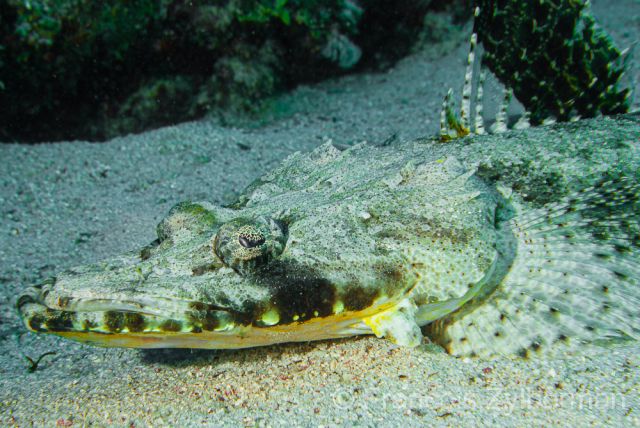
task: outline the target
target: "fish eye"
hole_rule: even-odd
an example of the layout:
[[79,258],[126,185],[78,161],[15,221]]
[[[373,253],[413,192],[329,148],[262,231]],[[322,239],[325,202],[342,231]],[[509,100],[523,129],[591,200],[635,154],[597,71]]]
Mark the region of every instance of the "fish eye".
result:
[[235,219],[222,225],[218,231],[213,241],[213,251],[224,264],[241,274],[250,274],[265,266],[272,260],[280,255],[284,249],[287,239],[286,225],[272,218],[263,216]]
[[264,235],[257,229],[249,227],[246,227],[242,229],[250,229],[248,230],[240,230],[238,236],[238,243],[245,248],[252,248],[260,246],[266,242]]

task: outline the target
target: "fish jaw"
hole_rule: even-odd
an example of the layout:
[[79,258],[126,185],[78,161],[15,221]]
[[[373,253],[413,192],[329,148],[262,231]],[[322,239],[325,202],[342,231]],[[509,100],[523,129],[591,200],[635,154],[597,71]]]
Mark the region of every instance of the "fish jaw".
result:
[[[181,268],[155,275],[154,257],[142,260],[133,253],[94,265],[87,265],[72,269],[25,290],[17,300],[17,310],[27,328],[33,332],[54,334],[62,337],[95,345],[113,347],[164,348],[174,347],[219,349],[253,347],[285,342],[321,340],[373,333],[365,320],[381,312],[388,311],[409,292],[416,279],[410,272],[402,270],[405,286],[401,288],[394,282],[401,276],[383,272],[369,283],[341,283],[321,276],[309,269],[283,259],[273,263],[268,272],[261,272],[262,278],[239,275],[228,268],[221,267],[193,276],[185,275],[192,270]],[[230,288],[218,286],[236,281],[238,299],[231,300],[209,295],[205,292],[215,290],[230,292]],[[396,287],[390,288],[391,280]]]
[[[44,289],[53,284],[52,279],[38,286],[30,287],[17,302],[18,311],[27,328],[33,332],[48,333],[76,341],[105,347],[231,349],[255,347],[287,342],[300,342],[340,338],[373,333],[368,321],[379,314],[393,312],[398,303],[384,299],[361,311],[346,311],[337,306],[336,313],[323,317],[317,317],[294,323],[270,326],[266,325],[240,324],[233,321],[233,313],[209,307],[200,318],[200,322],[194,321],[193,308],[204,308],[206,304],[199,302],[185,302],[184,308],[191,308],[191,314],[180,319],[177,315],[177,305],[174,314],[157,315],[145,312],[142,305],[137,303],[141,310],[108,310],[109,304],[100,302],[105,309],[89,311],[75,311],[56,309],[46,306],[42,295]],[[203,325],[202,320],[210,320],[210,325]],[[92,302],[97,309],[98,302]],[[132,308],[136,302],[130,302]],[[121,309],[123,303],[117,303]]]

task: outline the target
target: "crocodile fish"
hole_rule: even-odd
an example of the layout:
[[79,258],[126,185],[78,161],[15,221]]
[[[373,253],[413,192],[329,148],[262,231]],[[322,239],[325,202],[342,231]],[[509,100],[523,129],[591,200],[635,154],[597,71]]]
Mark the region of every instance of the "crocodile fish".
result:
[[204,202],[184,202],[174,207],[157,227],[157,240],[140,250],[100,262],[71,269],[25,290],[16,302],[21,317],[29,330],[103,346],[135,347],[244,348],[284,342],[322,340],[370,333],[404,346],[417,346],[425,334],[455,355],[529,354],[584,343],[640,338],[640,250],[639,117],[630,115],[512,131],[506,134],[468,136],[445,144],[434,138],[382,147],[364,143],[342,151],[327,142],[310,153],[290,155],[280,166],[250,185],[234,204],[223,207]]
[[[310,153],[290,156],[281,166],[250,185],[233,205],[222,207],[205,202],[186,202],[175,206],[157,227],[157,240],[143,249],[98,263],[71,269],[25,290],[17,299],[18,311],[28,329],[104,346],[141,347],[235,348],[373,334],[406,346],[418,346],[425,334],[454,355],[532,354],[593,341],[600,343],[640,338],[640,231],[638,117],[631,115],[514,131],[503,135],[485,136],[481,120],[472,134],[469,124],[471,80],[476,39],[486,43],[488,65],[533,112],[534,123],[549,115],[562,118],[627,111],[628,91],[616,89],[623,67],[615,66],[621,55],[595,25],[580,1],[572,8],[554,8],[530,14],[527,8],[514,15],[504,11],[522,2],[483,3],[488,13],[476,9],[481,36],[473,35],[459,121],[446,101],[441,115],[441,137],[382,147],[363,143],[342,151],[327,143]],[[529,34],[523,30],[497,34],[487,22],[512,24],[548,42],[558,20],[573,22],[562,48],[573,54],[548,57],[546,47],[533,55],[501,53],[503,48],[516,48],[527,40],[510,40],[505,36]],[[547,85],[541,85],[540,73],[548,75]],[[575,66],[584,72],[573,78]],[[545,13],[555,19],[539,20]]]

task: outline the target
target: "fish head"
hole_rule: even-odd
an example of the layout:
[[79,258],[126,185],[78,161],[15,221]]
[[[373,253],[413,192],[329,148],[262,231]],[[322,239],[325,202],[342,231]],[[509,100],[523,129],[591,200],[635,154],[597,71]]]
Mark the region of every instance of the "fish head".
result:
[[224,207],[202,202],[186,202],[176,205],[157,226],[157,240],[142,249],[96,263],[70,269],[24,291],[17,299],[18,310],[28,329],[104,346],[145,347],[239,348],[283,342],[314,340],[377,332],[370,319],[406,306],[407,298],[432,303],[462,296],[482,275],[494,258],[493,233],[496,199],[484,184],[455,160],[445,158],[429,158],[423,149],[411,154],[362,145],[342,152],[325,144],[308,155],[294,154],[280,167],[250,185],[234,204]]

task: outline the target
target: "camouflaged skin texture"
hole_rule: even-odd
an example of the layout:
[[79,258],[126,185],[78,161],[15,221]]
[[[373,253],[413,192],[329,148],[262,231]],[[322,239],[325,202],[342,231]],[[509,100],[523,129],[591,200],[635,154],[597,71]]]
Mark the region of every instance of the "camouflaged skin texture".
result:
[[[205,203],[179,203],[158,226],[158,240],[141,250],[109,260],[72,269],[24,292],[16,303],[28,328],[41,332],[168,333],[236,332],[238,328],[268,329],[280,326],[298,327],[315,320],[333,319],[333,315],[388,308],[407,300],[422,306],[461,297],[485,276],[497,257],[505,260],[511,286],[501,293],[510,295],[526,272],[542,272],[535,263],[528,266],[527,255],[517,254],[521,247],[504,246],[501,236],[508,225],[508,235],[526,244],[529,228],[521,219],[536,209],[558,224],[548,210],[556,203],[607,179],[626,182],[625,186],[586,197],[585,208],[580,196],[570,206],[616,223],[617,235],[629,242],[629,255],[614,256],[637,267],[639,237],[637,209],[639,116],[627,115],[485,136],[466,137],[444,145],[428,138],[385,147],[363,144],[341,151],[327,143],[308,154],[295,153],[276,169],[250,185],[237,202],[225,208]],[[272,219],[284,227],[275,231],[277,241],[286,236],[285,246],[249,269],[238,271],[215,255],[215,240],[221,226],[243,219],[243,224],[266,218]],[[459,355],[496,353],[494,343],[455,328],[470,312],[464,308],[434,325],[431,332],[451,352]],[[341,328],[269,339],[273,341],[307,340],[368,332],[341,324]],[[578,228],[588,247],[579,247],[579,254],[594,253],[590,245],[607,243],[602,224],[591,222]],[[466,308],[498,307],[492,290],[476,295]],[[516,351],[530,345],[554,323],[547,322],[525,334]],[[618,327],[629,332],[638,320],[625,313]],[[563,322],[585,309],[577,299]],[[623,222],[617,216],[617,206],[633,214]],[[499,310],[482,325],[497,323],[502,314]],[[638,273],[632,270],[624,281],[638,282]],[[518,307],[518,299],[508,298],[503,306]],[[255,232],[250,242],[268,244]],[[612,324],[601,324],[600,332],[608,333]],[[502,276],[490,286],[501,290]],[[568,275],[574,275],[570,265],[562,267]],[[602,203],[610,208],[588,211]],[[617,295],[616,306],[623,302],[624,293]],[[252,230],[258,230],[265,221],[260,220]],[[614,267],[604,264],[600,267],[614,272]],[[523,333],[516,328],[511,335]]]
[[630,91],[618,84],[626,66],[620,52],[603,29],[598,27],[590,13],[588,3],[582,0],[515,1],[511,0],[476,0],[480,12],[475,22],[475,30],[484,49],[483,63],[508,87],[531,114],[532,123],[537,124],[550,117],[563,121],[576,116],[587,117],[623,113],[628,110]]
[[[280,324],[328,316],[339,308],[346,311],[358,311],[372,306],[375,301],[398,301],[420,282],[432,283],[428,297],[437,301],[460,296],[482,276],[494,257],[493,221],[499,195],[475,174],[475,167],[466,168],[451,154],[425,151],[422,142],[401,147],[380,148],[364,144],[342,152],[327,143],[308,155],[297,154],[287,159],[282,166],[253,184],[232,208],[223,208],[204,203],[178,205],[159,225],[159,241],[139,253],[94,265],[77,268],[59,275],[44,299],[48,307],[63,310],[84,310],[111,302],[112,310],[141,310],[158,315],[168,315],[181,322],[186,319],[189,302],[198,302],[232,311],[234,323],[260,325],[262,314],[277,311]],[[248,271],[237,271],[218,257],[213,249],[220,227],[244,218],[249,220],[267,216],[287,226],[287,241],[283,253]]]

